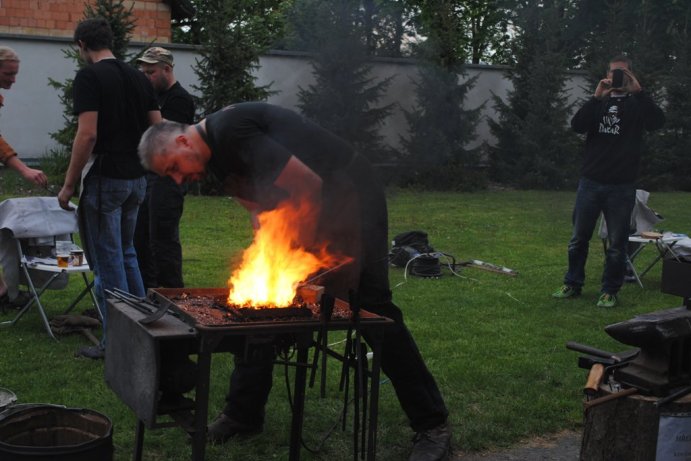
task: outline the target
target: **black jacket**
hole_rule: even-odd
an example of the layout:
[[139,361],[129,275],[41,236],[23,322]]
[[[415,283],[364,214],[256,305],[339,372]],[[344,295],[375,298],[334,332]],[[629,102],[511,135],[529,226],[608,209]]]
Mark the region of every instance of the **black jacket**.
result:
[[571,120],[571,126],[577,133],[586,134],[583,163],[581,173],[583,177],[605,184],[615,184],[636,183],[643,144],[643,132],[661,128],[665,121],[665,114],[645,91],[640,93],[620,96],[611,96],[600,100],[592,97],[580,108]]

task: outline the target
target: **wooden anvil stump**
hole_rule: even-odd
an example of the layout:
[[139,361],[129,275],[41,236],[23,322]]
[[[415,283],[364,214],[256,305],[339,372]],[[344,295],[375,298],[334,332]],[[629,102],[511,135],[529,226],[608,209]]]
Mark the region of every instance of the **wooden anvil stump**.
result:
[[[687,396],[661,406],[655,406],[660,399],[656,397],[636,394],[615,399],[586,409],[584,416],[584,425],[580,456],[580,461],[648,461],[655,460],[658,446],[658,432],[661,415],[676,414],[691,414],[691,396]],[[604,384],[601,388],[601,396],[612,394]],[[691,447],[691,440],[686,443]],[[673,440],[669,443],[680,443]]]
[[606,326],[605,331],[615,339],[625,344],[639,348],[640,352],[632,359],[613,365],[610,379],[599,387],[594,399],[584,403],[585,417],[580,459],[584,461],[635,461],[691,459],[691,311],[685,307],[680,307],[639,315],[629,320]]

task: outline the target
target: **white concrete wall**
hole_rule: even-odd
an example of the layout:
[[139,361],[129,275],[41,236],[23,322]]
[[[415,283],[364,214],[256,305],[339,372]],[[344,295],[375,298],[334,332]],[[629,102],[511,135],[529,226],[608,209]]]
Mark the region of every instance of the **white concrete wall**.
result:
[[[16,36],[0,35],[0,44],[15,48],[21,59],[20,70],[16,84],[9,90],[2,90],[6,104],[0,111],[0,133],[15,148],[22,158],[39,158],[57,145],[49,135],[64,126],[59,93],[49,85],[49,78],[62,82],[75,75],[76,67],[73,61],[66,58],[62,50],[70,46],[69,40],[53,38],[31,38]],[[257,74],[257,84],[262,85],[272,83],[271,89],[277,92],[268,102],[292,108],[297,105],[299,88],[305,88],[313,81],[312,70],[305,55],[275,52],[262,57]],[[381,104],[396,103],[398,107],[382,128],[382,133],[391,146],[398,147],[401,135],[406,135],[408,128],[401,109],[411,110],[415,103],[415,96],[411,82],[417,75],[416,67],[411,60],[384,59],[374,62],[376,74],[382,77],[395,76],[386,95],[382,100]],[[476,145],[484,141],[493,142],[486,119],[496,117],[491,99],[492,93],[504,98],[511,85],[504,77],[505,68],[488,66],[469,66],[467,78],[479,76],[465,103],[467,108],[475,108],[486,102],[477,131],[477,138],[469,147]],[[198,93],[193,87],[198,81],[193,69],[198,55],[192,46],[174,45],[165,45],[173,51],[176,63],[175,70],[177,79],[193,94]],[[572,98],[583,97],[584,79],[579,75],[573,75],[570,93]]]

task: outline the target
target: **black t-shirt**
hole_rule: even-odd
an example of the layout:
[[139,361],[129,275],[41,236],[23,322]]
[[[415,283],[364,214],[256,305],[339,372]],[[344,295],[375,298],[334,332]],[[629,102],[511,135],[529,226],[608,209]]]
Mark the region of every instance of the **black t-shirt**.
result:
[[157,95],[158,102],[161,109],[161,114],[164,119],[181,123],[192,124],[194,120],[195,111],[193,97],[177,82],[165,91]]
[[273,187],[273,183],[293,154],[327,182],[333,172],[343,170],[351,161],[354,152],[348,143],[295,112],[265,103],[250,102],[232,105],[206,117],[206,126],[208,141],[212,154],[208,167],[219,179],[226,182],[234,196],[260,203],[268,208],[280,200],[282,192]]
[[128,179],[141,177],[145,172],[140,163],[137,152],[137,147],[141,136],[148,126],[148,111],[159,110],[152,85],[143,73],[117,59],[104,59],[78,71],[73,84],[74,98],[74,114],[78,115],[83,112],[98,111],[97,140],[93,152],[98,158],[94,167],[97,174],[113,178]]
[[369,163],[363,156],[357,155],[347,142],[298,114],[289,110],[263,103],[237,103],[206,117],[206,140],[212,152],[207,168],[227,184],[232,195],[258,203],[264,210],[274,208],[286,193],[272,184],[285,166],[291,155],[295,156],[322,178],[322,200],[315,241],[325,245],[330,254],[351,256],[356,260],[320,278],[318,283],[334,295],[346,300],[350,289],[357,289],[362,302],[370,308],[391,301],[388,278],[388,224],[384,191]]

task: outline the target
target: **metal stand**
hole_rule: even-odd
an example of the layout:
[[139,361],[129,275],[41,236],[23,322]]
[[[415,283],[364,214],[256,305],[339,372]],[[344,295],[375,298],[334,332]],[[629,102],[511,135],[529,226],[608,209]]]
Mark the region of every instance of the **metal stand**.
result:
[[[371,371],[368,367],[368,353],[367,346],[362,339],[362,321],[360,313],[360,303],[356,292],[350,291],[349,304],[352,313],[349,327],[346,336],[345,353],[341,355],[328,348],[326,322],[318,335],[312,365],[310,387],[314,385],[315,378],[318,365],[321,361],[321,375],[320,396],[325,397],[326,365],[327,354],[341,361],[341,376],[338,389],[344,393],[342,428],[345,432],[350,396],[351,369],[353,373],[353,416],[352,420],[353,436],[353,459],[363,459],[374,460],[376,452],[376,428],[380,363],[379,355],[381,346],[378,336],[370,332],[370,340],[373,344],[372,358],[374,359]],[[327,305],[327,314],[330,318],[333,301],[322,297],[322,306]]]
[[[378,330],[394,323],[389,319],[360,311],[354,321],[339,319],[327,322],[311,320],[265,324],[238,323],[223,327],[190,327],[174,316],[166,315],[149,325],[140,322],[147,314],[122,301],[108,299],[109,312],[108,333],[110,339],[107,344],[105,370],[107,384],[135,413],[138,419],[133,456],[134,461],[141,460],[145,427],[154,428],[174,426],[183,427],[192,437],[192,461],[203,461],[205,456],[212,353],[225,351],[224,339],[234,336],[249,337],[257,336],[291,337],[297,352],[297,363],[287,363],[296,367],[294,382],[295,392],[291,421],[289,461],[299,461],[300,455],[307,377],[307,369],[312,366],[308,359],[309,348],[315,346],[314,334],[321,331],[323,339],[329,330],[345,330],[352,327],[356,337],[353,343],[360,343],[360,347],[354,347],[351,362],[357,368],[366,366],[366,353],[358,332],[365,329],[374,340],[371,375],[372,383],[368,392],[364,379],[368,371],[362,367],[356,373],[356,394],[362,396],[363,408],[361,413],[357,410],[354,453],[367,454],[368,461],[374,461],[376,452],[376,435],[379,373],[381,344]],[[164,424],[155,422],[161,413],[158,408],[160,363],[159,354],[160,342],[179,344],[195,344],[190,353],[197,353],[197,376],[193,408],[185,412],[187,418],[184,424],[174,414],[166,413],[176,421]],[[128,341],[116,341],[125,334]],[[136,378],[137,386],[132,386],[132,378]]]

